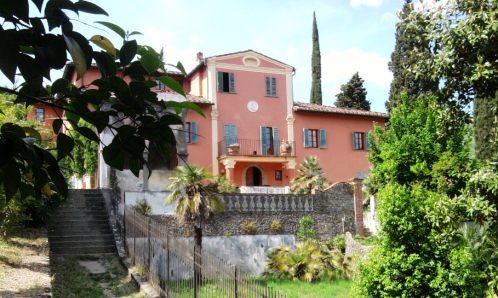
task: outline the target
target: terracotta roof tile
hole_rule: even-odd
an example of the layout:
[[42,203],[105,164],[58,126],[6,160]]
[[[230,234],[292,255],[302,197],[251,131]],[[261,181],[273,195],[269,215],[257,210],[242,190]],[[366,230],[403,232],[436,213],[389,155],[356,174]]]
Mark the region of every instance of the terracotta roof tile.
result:
[[203,104],[213,105],[213,102],[203,97],[199,96],[192,95],[188,94],[187,96],[187,100],[190,102],[196,103]]
[[366,111],[355,109],[345,108],[341,108],[330,106],[321,105],[308,103],[294,102],[293,110],[296,112],[315,112],[328,113],[337,114],[350,115],[363,116],[378,117],[389,118],[387,113],[378,112]]

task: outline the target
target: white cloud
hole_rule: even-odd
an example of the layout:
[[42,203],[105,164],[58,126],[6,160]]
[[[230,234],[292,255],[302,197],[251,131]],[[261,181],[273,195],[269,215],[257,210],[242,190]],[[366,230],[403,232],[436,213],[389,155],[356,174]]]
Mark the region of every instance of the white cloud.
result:
[[350,5],[353,7],[358,7],[363,5],[366,6],[372,6],[376,7],[380,6],[383,2],[383,0],[350,0]]
[[360,76],[365,80],[365,83],[370,84],[380,89],[387,89],[392,79],[392,74],[388,68],[388,58],[376,53],[368,52],[355,48],[351,48],[343,51],[331,51],[322,56],[322,81],[327,87],[327,93],[334,95],[338,93],[341,84],[346,83],[355,72],[359,72]]

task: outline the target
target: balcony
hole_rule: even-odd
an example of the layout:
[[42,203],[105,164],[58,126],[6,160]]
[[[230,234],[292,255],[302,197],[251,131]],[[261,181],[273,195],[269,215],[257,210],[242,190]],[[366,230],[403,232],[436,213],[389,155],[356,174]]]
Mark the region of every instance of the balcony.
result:
[[269,141],[245,139],[232,139],[230,140],[224,139],[218,143],[218,148],[219,156],[244,156],[248,157],[252,156],[257,157],[295,157],[295,142],[287,142],[282,144],[280,140]]

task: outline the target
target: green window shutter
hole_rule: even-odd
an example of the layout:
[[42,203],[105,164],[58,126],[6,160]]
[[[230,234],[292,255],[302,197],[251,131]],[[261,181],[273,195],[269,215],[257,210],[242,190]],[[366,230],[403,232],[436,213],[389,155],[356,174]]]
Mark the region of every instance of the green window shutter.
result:
[[320,148],[326,148],[327,146],[326,133],[326,129],[322,128],[320,130]]
[[273,77],[271,79],[271,95],[273,96],[277,96],[276,85],[276,79],[277,78]]
[[184,125],[184,140],[186,143],[190,143],[191,139],[190,140],[191,127],[191,123],[189,122],[185,122]]
[[235,92],[235,77],[234,73],[229,73],[229,92]]
[[358,149],[358,146],[356,137],[356,133],[354,132],[352,133],[353,141],[353,149],[356,150]]
[[278,128],[274,127],[273,130],[273,148],[274,154],[279,155],[280,144],[279,139],[279,132]]
[[269,77],[265,77],[266,94],[267,96],[271,95],[271,78]]
[[192,144],[196,144],[198,141],[198,135],[197,126],[196,122],[191,122],[191,142]]
[[311,146],[311,141],[309,137],[309,129],[305,128],[303,128],[303,133],[304,147],[307,148]]
[[366,133],[366,150],[371,150],[371,133],[370,131]]
[[217,88],[219,92],[223,91],[223,72],[218,72],[217,75]]

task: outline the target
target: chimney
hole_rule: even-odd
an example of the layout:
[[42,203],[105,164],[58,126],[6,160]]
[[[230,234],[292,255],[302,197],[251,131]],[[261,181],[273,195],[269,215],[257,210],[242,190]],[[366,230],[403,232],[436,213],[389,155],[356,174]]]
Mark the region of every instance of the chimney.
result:
[[197,55],[197,61],[200,62],[204,59],[203,57],[203,53],[202,52],[198,52]]

